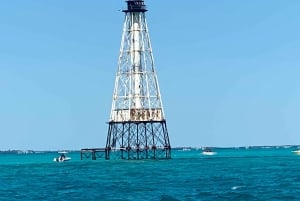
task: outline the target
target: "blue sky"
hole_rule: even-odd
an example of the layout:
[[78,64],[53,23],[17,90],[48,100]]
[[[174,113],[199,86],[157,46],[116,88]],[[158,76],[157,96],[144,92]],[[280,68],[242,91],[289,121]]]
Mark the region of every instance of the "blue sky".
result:
[[[163,101],[171,143],[172,146],[238,146],[263,145],[300,144],[300,25],[300,0],[254,0],[250,1],[230,0],[217,1],[205,0],[188,2],[145,0],[149,10],[146,14]],[[104,147],[107,133],[110,110],[122,30],[124,14],[118,10],[124,8],[125,4],[122,0],[107,1],[91,0],[85,1],[73,0],[53,1],[19,0],[11,1],[1,1],[0,15],[0,150],[11,149],[55,150],[62,149],[77,149],[89,147]]]

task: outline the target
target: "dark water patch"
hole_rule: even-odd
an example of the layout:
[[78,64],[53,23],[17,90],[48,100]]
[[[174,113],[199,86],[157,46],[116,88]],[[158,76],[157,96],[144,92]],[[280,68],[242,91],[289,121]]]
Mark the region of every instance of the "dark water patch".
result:
[[180,200],[168,195],[162,195],[160,201],[180,201]]

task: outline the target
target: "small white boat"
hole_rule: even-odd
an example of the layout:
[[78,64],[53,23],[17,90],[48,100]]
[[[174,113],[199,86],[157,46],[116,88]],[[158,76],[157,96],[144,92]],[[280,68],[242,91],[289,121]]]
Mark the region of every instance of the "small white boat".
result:
[[68,153],[64,151],[62,152],[57,152],[61,155],[53,159],[54,162],[63,162],[71,160],[71,157],[67,157],[66,154]]
[[213,151],[209,148],[204,148],[201,154],[204,155],[211,156],[217,154],[217,153]]
[[298,150],[291,151],[294,153],[298,155],[300,155],[300,149]]

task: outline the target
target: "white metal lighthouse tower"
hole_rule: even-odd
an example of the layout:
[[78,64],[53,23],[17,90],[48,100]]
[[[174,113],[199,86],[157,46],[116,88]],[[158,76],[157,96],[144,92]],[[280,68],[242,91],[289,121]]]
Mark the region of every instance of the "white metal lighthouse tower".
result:
[[157,76],[154,66],[154,62],[147,24],[145,14],[147,10],[143,0],[126,0],[127,5],[127,9],[123,10],[125,14],[125,18],[117,70],[110,117],[106,146],[106,159],[109,159],[112,153],[118,153],[118,157],[125,159],[171,158],[171,148],[166,123],[159,87]]

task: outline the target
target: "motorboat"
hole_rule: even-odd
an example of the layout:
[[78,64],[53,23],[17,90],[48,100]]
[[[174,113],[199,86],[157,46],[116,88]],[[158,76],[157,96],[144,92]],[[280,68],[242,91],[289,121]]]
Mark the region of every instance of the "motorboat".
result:
[[294,153],[298,155],[300,155],[300,149],[292,151]]
[[201,154],[204,155],[211,156],[217,154],[217,153],[213,151],[209,148],[205,148],[203,149]]
[[54,162],[63,162],[71,160],[71,157],[66,156],[67,152],[63,151],[64,152],[57,152],[61,155],[53,159]]

